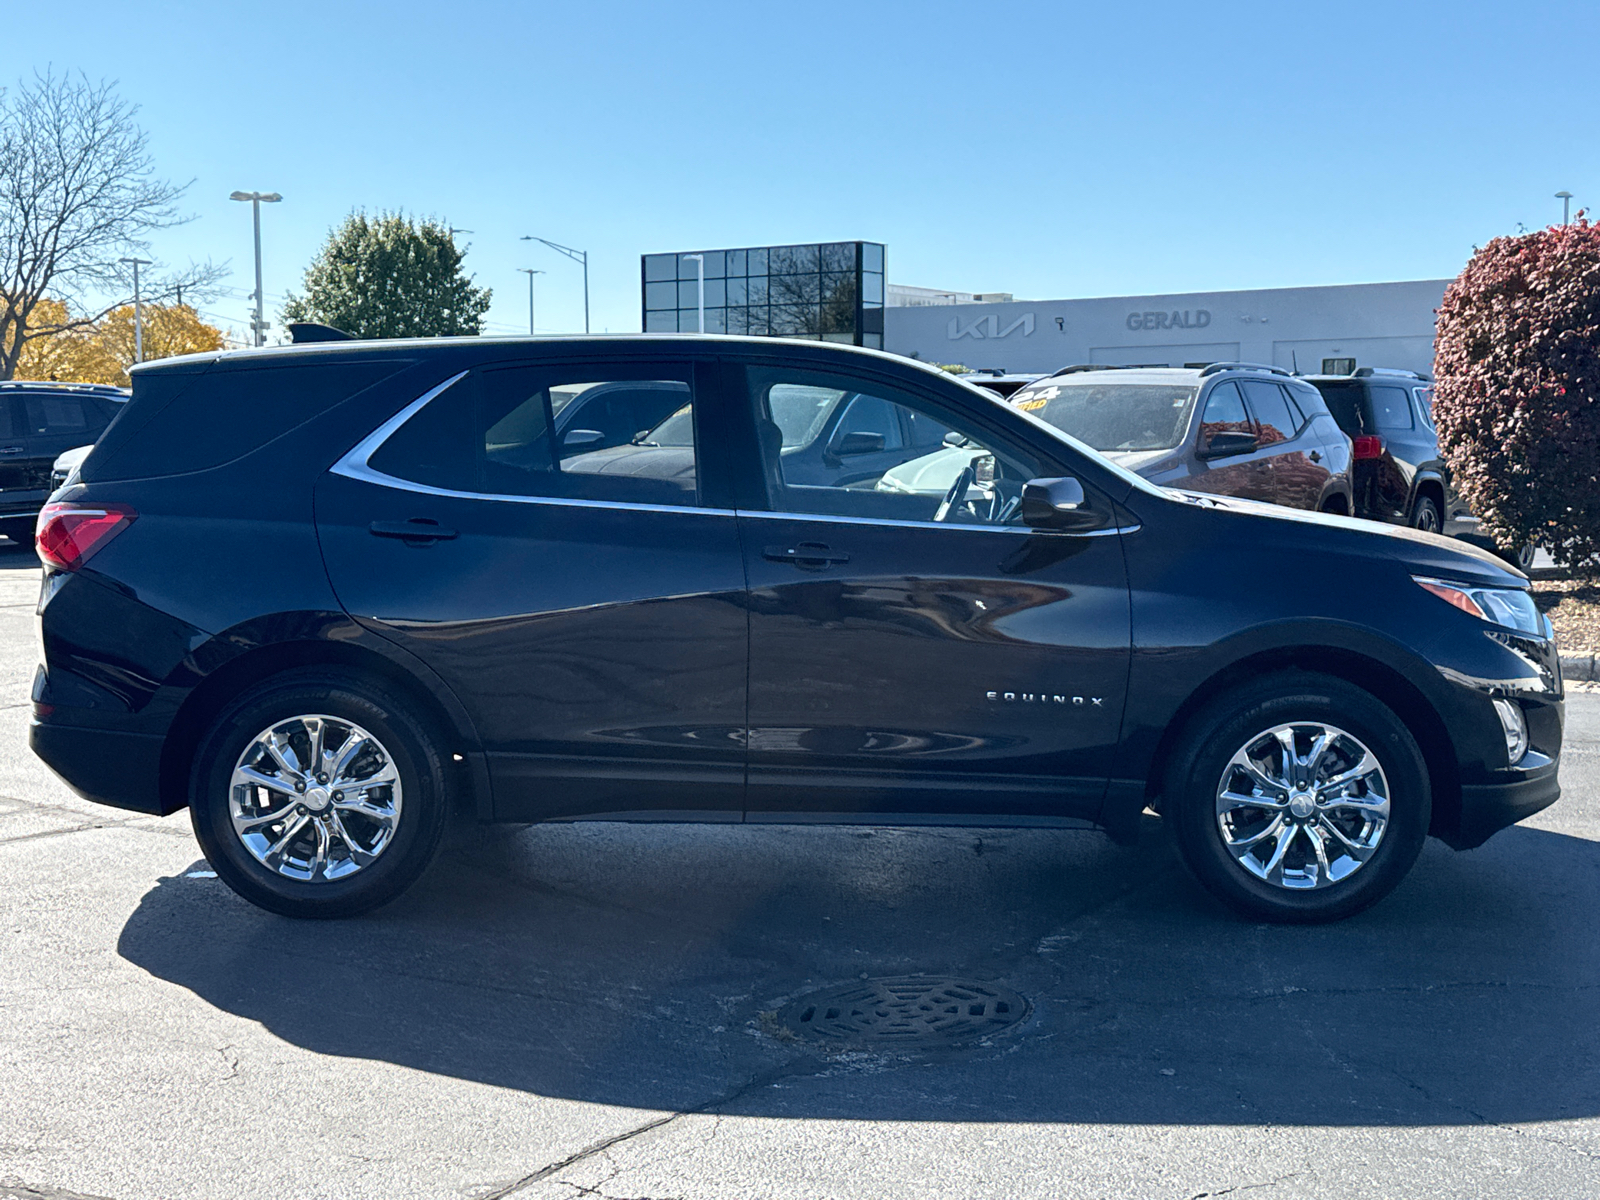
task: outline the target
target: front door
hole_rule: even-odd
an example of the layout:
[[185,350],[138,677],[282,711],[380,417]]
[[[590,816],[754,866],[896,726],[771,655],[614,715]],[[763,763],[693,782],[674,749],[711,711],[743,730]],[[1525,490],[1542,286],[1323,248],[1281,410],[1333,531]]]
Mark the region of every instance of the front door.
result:
[[[688,362],[623,360],[487,366],[465,373],[352,451],[317,485],[317,524],[331,580],[342,604],[362,624],[413,652],[455,691],[471,715],[488,754],[497,817],[514,820],[597,814],[679,815],[740,819],[744,800],[743,749],[747,630],[743,570],[734,513],[705,503],[700,432],[707,371]],[[623,445],[597,451],[560,444],[551,399],[626,380],[678,391],[674,415]]]
[[[739,515],[750,585],[749,819],[925,817],[951,819],[1094,817],[1098,813],[1122,714],[1130,641],[1129,600],[1122,551],[1113,522],[1090,536],[1035,532],[1020,524],[1020,486],[1054,467],[932,397],[869,378],[751,365],[744,378],[764,454],[768,509]],[[817,484],[792,479],[772,403],[802,390],[841,398],[868,396],[895,413],[900,428],[916,430],[900,461],[871,479]]]

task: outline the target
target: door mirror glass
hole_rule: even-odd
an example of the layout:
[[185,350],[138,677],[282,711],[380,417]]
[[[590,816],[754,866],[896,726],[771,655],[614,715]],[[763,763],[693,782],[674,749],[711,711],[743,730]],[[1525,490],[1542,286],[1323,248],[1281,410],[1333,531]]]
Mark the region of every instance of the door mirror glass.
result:
[[1099,527],[1103,522],[1101,515],[1089,507],[1081,481],[1071,477],[1033,479],[1024,485],[1021,494],[1021,514],[1023,522],[1030,527],[1063,530],[1083,530]]
[[1198,450],[1198,458],[1211,459],[1235,456],[1255,452],[1259,447],[1259,441],[1255,434],[1236,430],[1221,430],[1210,435]]
[[576,429],[567,432],[563,438],[563,447],[573,448],[592,445],[604,439],[604,435],[601,431],[588,429]]
[[886,439],[883,434],[863,431],[847,432],[835,443],[834,454],[842,457],[881,453],[886,448]]

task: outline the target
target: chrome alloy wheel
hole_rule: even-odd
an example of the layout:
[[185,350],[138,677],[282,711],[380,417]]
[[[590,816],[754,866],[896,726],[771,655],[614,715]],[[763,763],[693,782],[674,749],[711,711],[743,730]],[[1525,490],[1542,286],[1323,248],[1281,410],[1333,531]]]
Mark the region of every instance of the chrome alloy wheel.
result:
[[1273,727],[1253,737],[1231,757],[1224,769],[1216,792],[1216,818],[1226,849],[1242,868],[1264,882],[1287,889],[1305,890],[1332,887],[1354,874],[1375,854],[1389,825],[1390,801],[1387,778],[1375,755],[1358,739],[1337,727],[1316,722],[1296,722]]
[[344,879],[372,864],[393,840],[402,812],[402,786],[391,755],[372,733],[348,721],[327,715],[307,714],[278,722],[252,739],[236,763],[230,782],[229,808],[235,834],[252,856],[269,869],[292,880],[316,882]]

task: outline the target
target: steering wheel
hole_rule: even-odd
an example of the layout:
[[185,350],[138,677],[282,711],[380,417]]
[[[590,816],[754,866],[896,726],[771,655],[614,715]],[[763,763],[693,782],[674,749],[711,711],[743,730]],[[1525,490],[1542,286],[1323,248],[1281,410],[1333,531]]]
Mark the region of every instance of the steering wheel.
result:
[[934,522],[944,522],[948,520],[949,514],[959,507],[976,478],[976,473],[972,466],[968,465],[961,472],[945,495],[934,515]]

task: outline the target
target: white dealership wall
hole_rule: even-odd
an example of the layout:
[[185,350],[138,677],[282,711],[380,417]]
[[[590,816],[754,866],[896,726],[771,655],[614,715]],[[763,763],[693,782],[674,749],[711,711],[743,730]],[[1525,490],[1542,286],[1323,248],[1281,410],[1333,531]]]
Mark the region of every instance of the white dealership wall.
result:
[[947,306],[885,308],[885,349],[927,361],[1022,372],[1049,372],[1071,363],[1168,364],[1237,360],[1266,363],[1311,373],[1321,370],[1323,358],[1354,358],[1358,366],[1396,367],[1431,373],[1435,319],[1448,279],[1352,285]]

